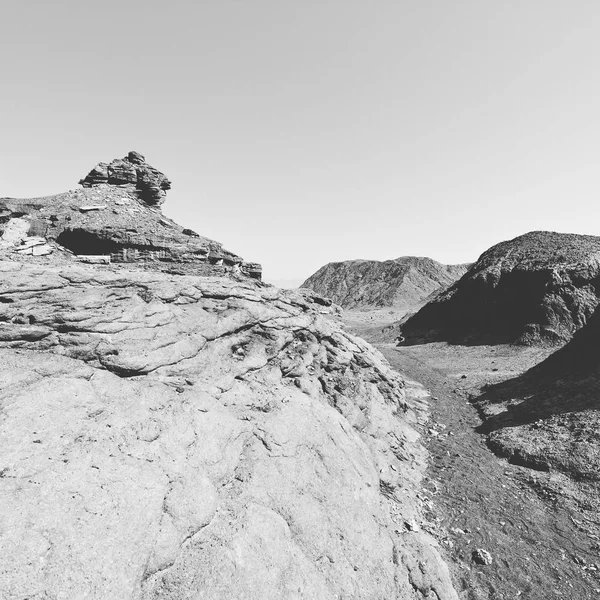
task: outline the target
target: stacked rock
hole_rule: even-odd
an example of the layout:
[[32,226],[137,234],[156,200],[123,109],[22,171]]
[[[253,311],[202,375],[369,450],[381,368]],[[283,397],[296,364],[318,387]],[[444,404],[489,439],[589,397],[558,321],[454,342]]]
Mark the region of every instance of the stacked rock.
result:
[[132,150],[124,159],[115,159],[109,163],[98,163],[79,183],[84,187],[91,187],[104,184],[119,186],[124,185],[134,186],[138,197],[148,205],[160,205],[165,201],[166,193],[171,187],[171,183],[164,174],[146,163],[144,156]]

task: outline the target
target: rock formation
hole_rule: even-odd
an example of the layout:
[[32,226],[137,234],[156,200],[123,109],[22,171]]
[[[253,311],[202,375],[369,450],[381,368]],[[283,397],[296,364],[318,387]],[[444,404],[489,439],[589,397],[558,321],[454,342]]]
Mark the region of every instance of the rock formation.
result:
[[[160,268],[162,258],[172,260],[171,270],[198,272],[203,257],[210,258],[214,242],[188,234],[128,193],[110,185],[34,201],[6,201],[0,280],[0,597],[7,600],[28,598],[153,599],[366,599],[383,598],[458,600],[436,542],[418,526],[423,511],[418,495],[426,457],[417,432],[427,417],[424,391],[397,375],[375,349],[337,326],[328,303],[310,291],[286,292],[241,275],[226,277],[169,274]],[[136,249],[128,234],[156,252],[158,231],[169,240],[164,257],[150,258],[146,269],[135,262],[86,264],[59,248],[94,249],[88,260]],[[49,253],[18,252],[34,235],[44,239]]]
[[561,344],[586,323],[598,304],[598,287],[600,272],[600,237],[537,231],[529,233],[499,244],[486,251],[461,279],[426,305],[402,325],[401,333],[407,343],[441,340],[463,343]]
[[99,163],[92,169],[88,175],[78,183],[87,188],[105,184],[117,186],[128,186],[134,189],[138,197],[149,205],[159,205],[163,203],[167,192],[171,187],[171,183],[165,175],[145,162],[145,157],[132,150],[124,159],[115,159],[109,163]]
[[414,307],[432,294],[452,284],[465,273],[469,265],[443,265],[429,258],[415,257],[402,257],[397,259],[385,261],[355,260],[327,264],[306,280],[301,287],[311,289],[345,308],[359,308],[392,306],[397,307]]
[[[244,261],[237,255],[224,249],[220,243],[201,236],[190,229],[182,227],[163,215],[157,204],[164,201],[164,192],[171,186],[166,177],[145,163],[143,156],[131,151],[126,159],[112,161],[108,166],[101,163],[81,182],[85,188],[53,196],[31,199],[0,198],[0,249],[4,248],[20,254],[37,256],[54,252],[56,257],[65,256],[67,251],[88,262],[128,263],[130,267],[187,274],[207,275],[240,274],[257,279],[261,279],[261,265]],[[160,201],[151,199],[148,194],[156,196],[160,187]]]

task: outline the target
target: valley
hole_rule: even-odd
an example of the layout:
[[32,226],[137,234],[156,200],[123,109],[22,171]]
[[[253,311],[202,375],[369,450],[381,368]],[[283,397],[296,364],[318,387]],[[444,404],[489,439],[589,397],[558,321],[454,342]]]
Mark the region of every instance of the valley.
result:
[[[431,457],[421,497],[428,509],[422,527],[434,535],[445,550],[453,572],[454,584],[461,600],[511,600],[524,597],[532,600],[597,598],[600,593],[600,521],[597,510],[598,486],[593,482],[576,482],[569,476],[551,471],[541,471],[511,463],[491,450],[481,429],[484,422],[474,402],[487,386],[514,378],[552,354],[554,349],[505,345],[489,346],[462,346],[439,342],[400,347],[393,341],[394,331],[381,311],[347,311],[344,316],[347,327],[374,344],[400,373],[423,384],[431,393],[431,419],[421,430]],[[489,552],[492,562],[488,565],[477,564],[472,553],[479,549]]]

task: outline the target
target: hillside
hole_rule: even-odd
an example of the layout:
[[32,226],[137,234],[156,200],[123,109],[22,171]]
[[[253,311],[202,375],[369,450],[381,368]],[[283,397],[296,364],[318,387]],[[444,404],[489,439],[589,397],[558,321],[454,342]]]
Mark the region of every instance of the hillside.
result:
[[598,304],[598,286],[600,274],[600,238],[592,236],[536,231],[499,244],[486,251],[461,279],[430,302],[401,326],[401,334],[407,343],[419,343],[423,341],[448,341],[460,343],[562,344],[586,323]]
[[301,287],[310,289],[347,309],[378,307],[408,308],[417,305],[430,295],[452,284],[466,272],[468,265],[443,265],[429,258],[417,257],[401,257],[394,260],[382,261],[354,260],[327,264],[306,280]]
[[427,393],[417,384],[405,381],[372,346],[342,330],[328,301],[307,290],[283,291],[258,281],[261,268],[161,216],[168,180],[151,167],[135,170],[142,160],[136,155],[99,165],[83,182],[84,189],[41,199],[4,201],[0,242],[0,524],[0,595],[3,599],[48,598],[143,600],[194,598],[229,599],[357,599],[385,598],[458,600],[438,545],[422,526],[426,508],[420,492],[427,456],[419,434],[428,417]]

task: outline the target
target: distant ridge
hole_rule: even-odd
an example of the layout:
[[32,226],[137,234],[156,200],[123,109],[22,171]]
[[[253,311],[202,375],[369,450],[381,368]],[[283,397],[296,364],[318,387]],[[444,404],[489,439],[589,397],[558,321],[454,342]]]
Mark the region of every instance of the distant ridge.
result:
[[330,298],[336,303],[345,308],[391,307],[402,308],[414,307],[431,295],[450,285],[466,272],[469,265],[443,265],[429,258],[408,256],[386,261],[356,260],[329,263],[321,268],[304,282],[301,287],[311,289],[319,294]]
[[600,237],[541,231],[534,231],[496,245],[485,252],[461,279],[426,305],[403,324],[401,332],[407,344],[425,341],[449,341],[459,343],[495,343],[560,344],[570,339],[574,332],[585,324],[598,305],[600,285]]

